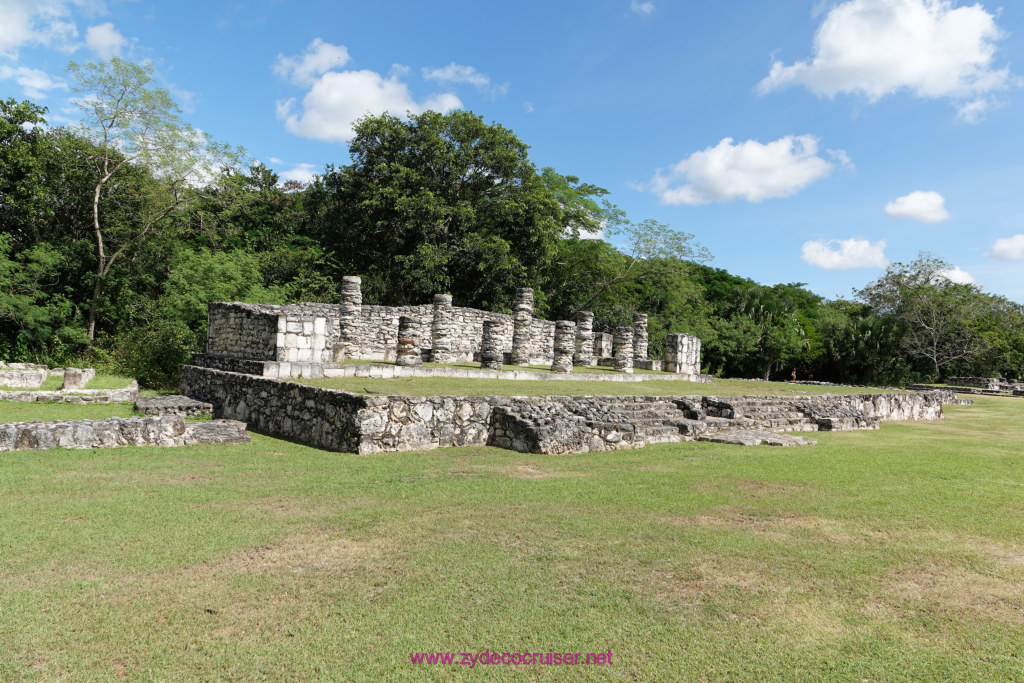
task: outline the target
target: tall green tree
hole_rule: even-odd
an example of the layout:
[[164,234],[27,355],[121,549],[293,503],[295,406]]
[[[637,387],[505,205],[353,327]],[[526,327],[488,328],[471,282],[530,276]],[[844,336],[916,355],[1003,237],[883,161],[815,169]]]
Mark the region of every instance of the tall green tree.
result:
[[[88,159],[93,170],[92,205],[92,226],[96,249],[96,268],[87,320],[87,336],[93,341],[104,281],[119,258],[143,239],[165,227],[168,217],[183,203],[188,188],[208,181],[230,150],[211,143],[206,134],[191,127],[179,117],[180,110],[167,90],[153,85],[152,65],[139,66],[116,57],[106,62],[83,64],[70,63],[68,69],[76,81],[75,92],[84,117],[74,132],[93,143]],[[110,220],[101,209],[103,193],[113,183],[134,168],[147,170],[149,177],[139,177],[133,197],[134,205],[125,220]]]
[[328,167],[310,190],[306,199],[309,235],[329,248],[335,261],[348,272],[362,274],[368,299],[387,304],[420,303],[436,292],[451,292],[458,303],[496,309],[510,308],[515,288],[537,284],[562,234],[561,207],[528,158],[528,147],[510,130],[464,110],[443,114],[430,111],[403,119],[388,114],[367,117],[357,122],[350,148],[352,164],[341,168]]

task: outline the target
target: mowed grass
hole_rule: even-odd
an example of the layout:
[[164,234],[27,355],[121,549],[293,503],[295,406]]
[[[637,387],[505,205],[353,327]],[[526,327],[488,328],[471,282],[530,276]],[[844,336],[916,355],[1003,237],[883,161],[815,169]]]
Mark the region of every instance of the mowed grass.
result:
[[[1024,400],[979,397],[973,406],[950,406],[942,423],[885,424],[880,431],[819,434],[817,447],[787,449],[691,443],[604,454],[540,456],[483,448],[365,456],[329,453],[256,434],[248,446],[0,453],[0,679],[431,680],[1024,680]],[[410,652],[482,652],[612,652],[612,665],[597,667],[412,665]]]
[[667,396],[694,395],[732,396],[745,395],[769,395],[786,396],[833,393],[875,393],[894,390],[840,386],[826,386],[728,379],[717,379],[710,383],[698,383],[680,380],[648,380],[640,382],[605,382],[561,380],[502,380],[447,378],[408,378],[378,379],[354,377],[350,378],[291,380],[307,385],[356,393],[375,393],[395,395],[522,396],[567,395],[644,395]]

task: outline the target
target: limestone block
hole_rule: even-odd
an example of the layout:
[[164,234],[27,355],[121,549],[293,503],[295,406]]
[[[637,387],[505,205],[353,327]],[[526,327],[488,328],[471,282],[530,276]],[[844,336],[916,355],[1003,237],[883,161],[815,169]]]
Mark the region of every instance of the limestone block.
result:
[[633,327],[618,327],[615,332],[613,343],[614,370],[617,372],[632,374],[634,353],[633,344]]

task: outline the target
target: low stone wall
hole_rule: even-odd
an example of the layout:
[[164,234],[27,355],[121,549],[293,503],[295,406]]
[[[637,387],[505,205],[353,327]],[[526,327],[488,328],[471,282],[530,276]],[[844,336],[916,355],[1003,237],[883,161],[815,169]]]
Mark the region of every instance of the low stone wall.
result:
[[189,417],[201,415],[212,415],[212,405],[180,395],[164,395],[166,396],[144,397],[138,398],[135,403],[135,410],[141,414],[154,416],[165,415],[178,415],[184,417]]
[[953,377],[946,380],[946,386],[974,388],[997,392],[1005,392],[1010,393],[1020,390],[1024,390],[1024,380],[1008,380],[1000,378],[960,377]]
[[44,382],[48,375],[48,369],[46,365],[41,365],[25,363],[17,363],[7,364],[0,361],[0,386],[15,388],[39,388]]
[[133,380],[129,386],[123,389],[113,390],[97,390],[83,389],[51,391],[0,391],[0,401],[38,402],[83,403],[134,403],[140,391],[137,382]]
[[54,448],[80,449],[109,448],[125,446],[154,446],[167,447],[206,444],[248,443],[250,439],[241,423],[228,421],[186,423],[182,416],[161,416],[155,417],[113,418],[98,421],[88,420],[53,422],[0,423],[0,452],[28,450],[46,450]]
[[273,379],[186,365],[182,372],[182,394],[213,405],[215,415],[244,421],[254,430],[333,451],[373,453],[485,444],[533,452],[555,453],[640,447],[659,441],[684,440],[704,432],[725,429],[765,429],[771,431],[808,431],[877,428],[878,420],[916,420],[941,418],[943,403],[955,401],[955,393],[947,390],[902,394],[827,395],[794,397],[635,397],[595,396],[522,398],[435,396],[431,397],[367,396],[311,387]]

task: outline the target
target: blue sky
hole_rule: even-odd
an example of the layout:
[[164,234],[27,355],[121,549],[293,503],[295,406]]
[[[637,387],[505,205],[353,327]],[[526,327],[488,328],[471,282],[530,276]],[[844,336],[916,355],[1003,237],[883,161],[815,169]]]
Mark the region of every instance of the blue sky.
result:
[[658,0],[474,2],[191,2],[158,3],[109,0],[0,0],[0,97],[30,98],[48,107],[51,124],[74,120],[66,64],[120,56],[135,61],[147,60],[185,110],[185,119],[217,139],[241,146],[286,178],[305,179],[328,163],[346,164],[351,121],[363,113],[461,107],[511,128],[529,145],[534,162],[604,187],[633,220],[653,218],[695,235],[714,255],[713,265],[767,284],[800,281],[826,297],[844,296],[881,275],[887,262],[914,260],[919,251],[930,251],[955,266],[949,276],[1024,303],[1024,89],[1024,4],[936,0],[738,0],[722,3]]

